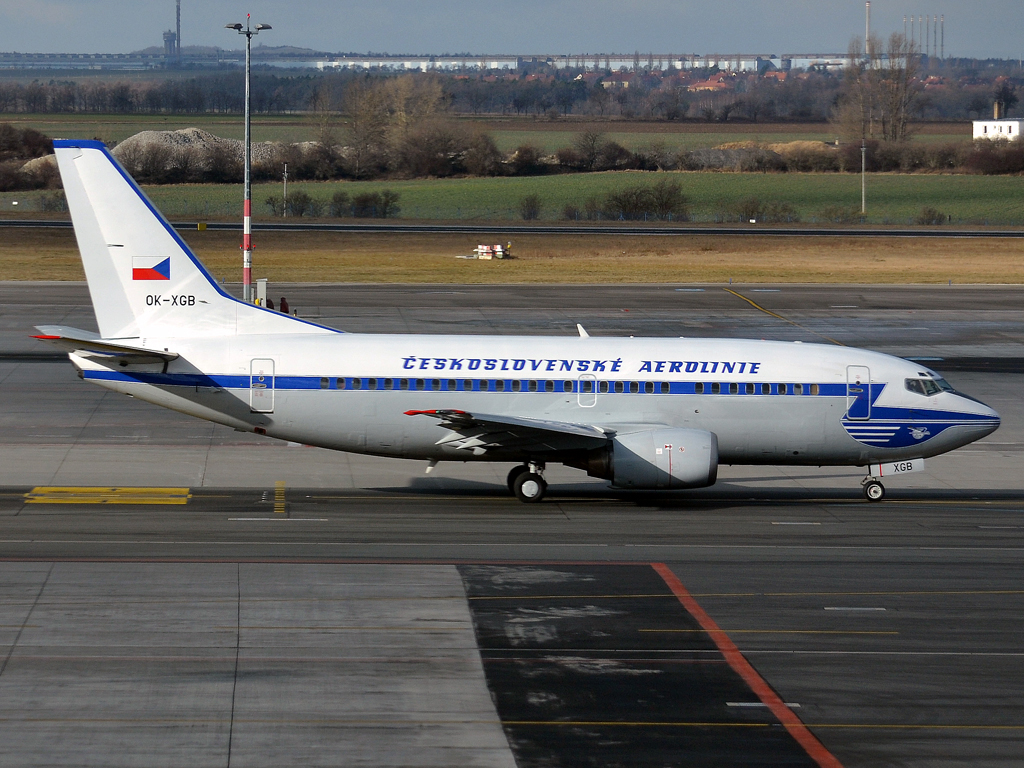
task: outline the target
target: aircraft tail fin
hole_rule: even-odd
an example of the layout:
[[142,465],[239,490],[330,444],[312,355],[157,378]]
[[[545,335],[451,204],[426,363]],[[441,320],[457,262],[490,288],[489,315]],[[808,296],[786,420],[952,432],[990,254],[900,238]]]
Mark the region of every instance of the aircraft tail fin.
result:
[[147,337],[187,337],[269,333],[330,333],[331,329],[243,302],[225,293],[172,227],[100,141],[54,140],[54,147],[101,336],[109,339]]

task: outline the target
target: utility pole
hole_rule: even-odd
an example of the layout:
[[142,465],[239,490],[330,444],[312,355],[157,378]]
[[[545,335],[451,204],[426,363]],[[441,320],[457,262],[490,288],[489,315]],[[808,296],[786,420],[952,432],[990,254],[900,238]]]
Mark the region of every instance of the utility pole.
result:
[[283,201],[282,214],[286,219],[287,213],[287,191],[288,171],[288,167],[287,163],[284,163],[283,182]]
[[235,29],[238,33],[246,37],[245,66],[244,144],[244,192],[243,215],[243,300],[250,304],[253,300],[251,275],[252,271],[251,212],[251,145],[250,94],[251,38],[262,30],[271,29],[270,25],[257,24],[254,28],[250,28],[251,17],[248,13],[245,28],[239,23],[225,25],[225,28]]

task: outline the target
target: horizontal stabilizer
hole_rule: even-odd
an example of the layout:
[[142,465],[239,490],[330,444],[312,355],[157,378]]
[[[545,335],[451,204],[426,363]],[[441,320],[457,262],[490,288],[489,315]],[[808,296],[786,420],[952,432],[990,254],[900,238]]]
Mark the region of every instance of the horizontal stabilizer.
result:
[[163,350],[154,350],[122,343],[118,340],[102,339],[97,333],[64,326],[36,326],[41,333],[32,337],[50,343],[68,352],[80,354],[91,357],[111,357],[137,364],[160,362],[169,362],[178,358],[179,354]]

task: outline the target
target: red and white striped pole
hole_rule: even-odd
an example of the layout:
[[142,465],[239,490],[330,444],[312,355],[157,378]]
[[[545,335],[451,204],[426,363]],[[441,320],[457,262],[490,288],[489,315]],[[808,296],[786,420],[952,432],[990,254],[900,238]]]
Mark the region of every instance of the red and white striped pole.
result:
[[243,299],[247,302],[253,302],[252,287],[252,252],[251,229],[251,158],[250,81],[251,59],[251,38],[261,30],[270,29],[270,25],[258,24],[254,28],[250,28],[251,17],[248,13],[245,29],[241,24],[225,25],[246,36],[244,128],[244,194],[243,217]]

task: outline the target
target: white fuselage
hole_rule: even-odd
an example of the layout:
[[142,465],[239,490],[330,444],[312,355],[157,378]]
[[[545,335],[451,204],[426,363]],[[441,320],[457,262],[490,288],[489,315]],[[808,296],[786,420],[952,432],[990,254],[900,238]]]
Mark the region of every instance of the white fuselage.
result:
[[916,363],[873,352],[844,347],[754,340],[325,334],[245,336],[206,339],[145,339],[147,347],[171,347],[181,356],[167,365],[134,366],[119,370],[73,355],[86,379],[150,402],[223,424],[279,438],[345,451],[430,460],[530,460],[536,452],[478,455],[439,443],[448,432],[433,420],[411,418],[406,411],[450,409],[596,426],[612,431],[661,425],[716,433],[721,463],[758,464],[864,465],[874,461],[934,456],[978,439],[998,427],[999,415],[979,402],[948,391],[925,397],[904,387],[905,378],[936,375]]

